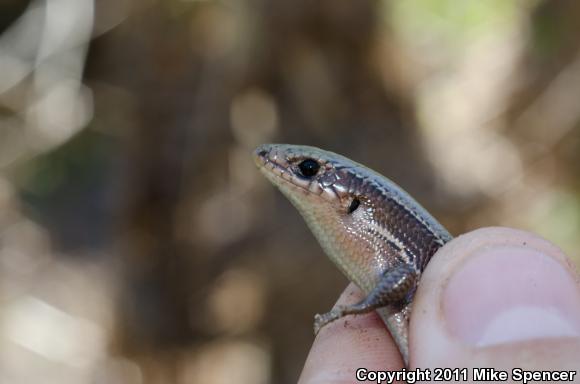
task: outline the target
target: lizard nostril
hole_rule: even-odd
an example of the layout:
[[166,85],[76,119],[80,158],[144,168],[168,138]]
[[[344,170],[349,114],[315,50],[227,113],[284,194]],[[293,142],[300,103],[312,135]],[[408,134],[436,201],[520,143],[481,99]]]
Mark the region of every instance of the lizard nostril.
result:
[[268,158],[270,154],[270,150],[266,147],[260,146],[254,150],[253,155],[254,161],[258,167],[261,167],[268,162]]

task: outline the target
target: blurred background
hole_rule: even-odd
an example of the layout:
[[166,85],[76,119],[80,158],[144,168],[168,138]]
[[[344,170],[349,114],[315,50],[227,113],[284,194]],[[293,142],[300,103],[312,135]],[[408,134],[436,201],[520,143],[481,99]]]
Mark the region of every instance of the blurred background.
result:
[[326,0],[4,0],[0,2],[0,382],[57,384],[242,383],[295,383],[311,343],[313,314],[328,311],[347,282],[326,259],[293,207],[255,171],[250,152],[264,141],[309,144],[338,152],[367,165],[400,183],[456,235],[482,226],[501,225],[533,230],[560,246],[578,263],[580,252],[580,1]]

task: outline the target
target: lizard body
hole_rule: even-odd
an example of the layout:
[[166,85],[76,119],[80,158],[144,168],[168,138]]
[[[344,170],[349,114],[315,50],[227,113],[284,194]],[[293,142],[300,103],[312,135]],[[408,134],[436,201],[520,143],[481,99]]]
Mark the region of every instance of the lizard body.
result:
[[365,313],[376,310],[393,336],[406,364],[408,364],[408,323],[412,300],[421,273],[433,254],[453,237],[427,211],[397,185],[385,177],[355,162],[337,154],[308,146],[277,144],[267,144],[257,148],[254,153],[254,159],[262,173],[288,198],[301,214],[326,253],[344,274],[368,295],[364,300],[354,305],[336,308],[329,312],[315,317],[315,332],[328,323],[346,315]]

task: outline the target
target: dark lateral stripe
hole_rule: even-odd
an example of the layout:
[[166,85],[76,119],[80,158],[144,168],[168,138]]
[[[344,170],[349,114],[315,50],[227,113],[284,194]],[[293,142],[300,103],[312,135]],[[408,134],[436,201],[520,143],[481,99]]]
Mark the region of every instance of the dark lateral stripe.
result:
[[386,240],[387,244],[398,252],[402,251],[401,250],[401,248],[392,241],[390,240]]

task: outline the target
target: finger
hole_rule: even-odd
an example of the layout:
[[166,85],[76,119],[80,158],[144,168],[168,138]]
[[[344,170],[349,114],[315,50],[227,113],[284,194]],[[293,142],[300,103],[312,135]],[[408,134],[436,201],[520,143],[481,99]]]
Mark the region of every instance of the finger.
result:
[[509,370],[514,368],[533,369],[578,369],[580,360],[580,282],[574,267],[558,248],[537,236],[521,231],[504,228],[488,228],[472,232],[455,239],[438,251],[423,274],[415,299],[410,327],[410,343],[411,365],[417,367],[495,367]]
[[[399,352],[385,326],[376,313],[372,312],[368,314],[347,316],[333,322],[322,328],[316,338],[307,359],[299,381],[300,384],[328,383],[349,383],[356,382],[356,370],[361,367],[370,370],[392,370],[401,369],[403,365]],[[364,298],[363,292],[351,283],[340,297],[336,305],[347,305],[357,303]]]

